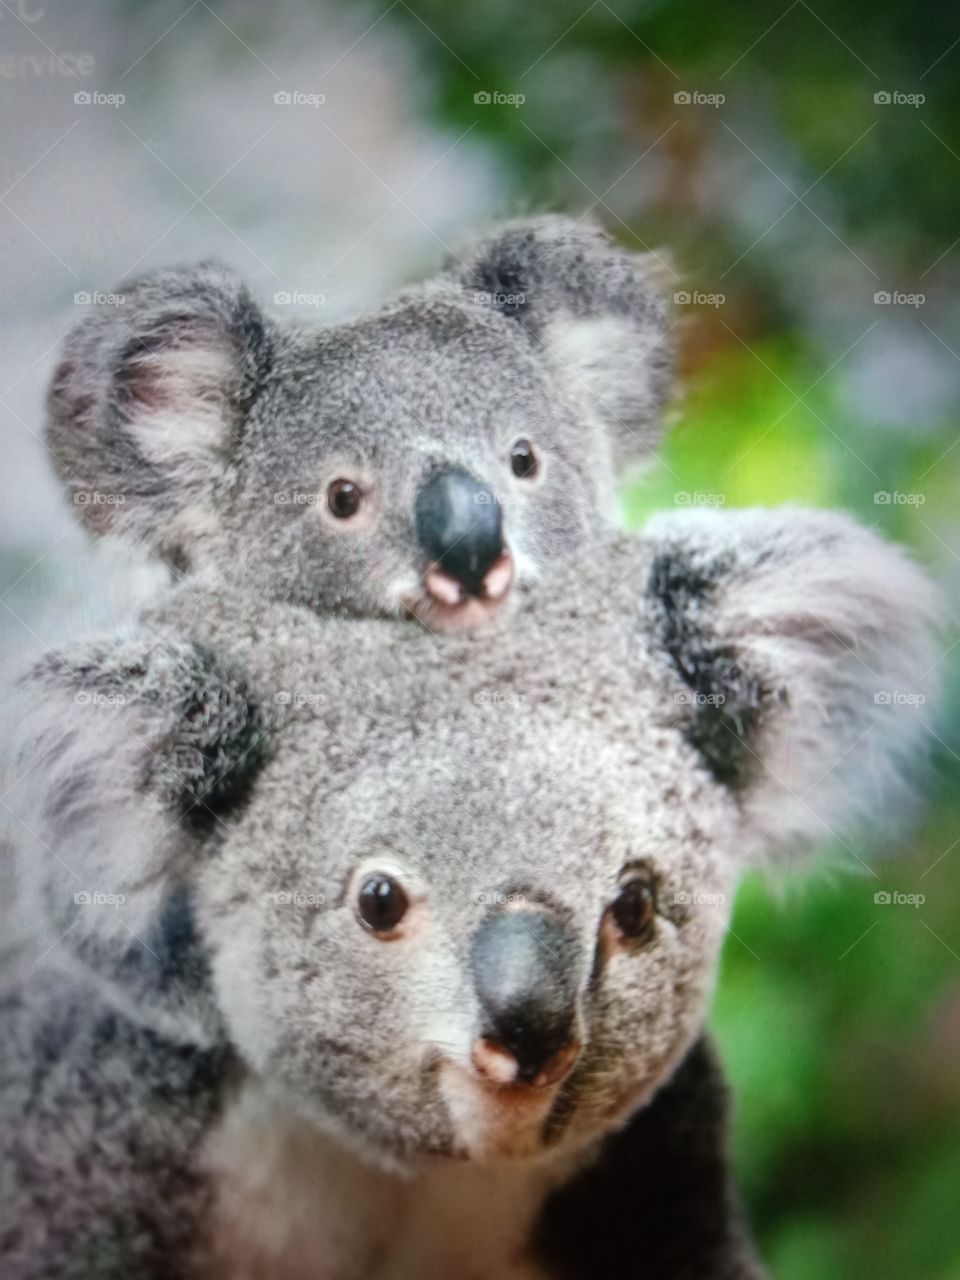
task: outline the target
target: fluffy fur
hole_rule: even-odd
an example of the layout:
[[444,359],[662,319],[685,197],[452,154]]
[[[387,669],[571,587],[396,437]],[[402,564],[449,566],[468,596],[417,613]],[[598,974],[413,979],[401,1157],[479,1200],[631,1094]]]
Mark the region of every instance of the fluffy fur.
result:
[[[3,1035],[0,1256],[11,1279],[186,1276],[284,1280],[439,1280],[457,1276],[566,1280],[652,1270],[662,1280],[751,1280],[761,1274],[743,1230],[727,1170],[724,1090],[702,1041],[702,1023],[740,869],[875,815],[923,741],[923,705],[876,694],[923,691],[933,659],[934,592],[904,555],[839,515],[747,512],[660,517],[641,538],[615,541],[602,572],[590,556],[485,636],[437,637],[400,623],[320,619],[310,611],[188,585],[154,614],[139,637],[46,659],[25,687],[24,743],[6,803],[16,815],[23,897],[42,939],[21,938]],[[575,993],[580,1055],[565,1080],[519,1095],[479,1079],[470,1059],[480,1020],[470,940],[497,913],[527,908],[562,918],[571,941],[564,980]],[[358,883],[369,870],[389,871],[404,887],[411,907],[389,941],[362,929],[356,913]],[[631,943],[610,914],[622,878],[642,867],[657,888],[651,935]]]

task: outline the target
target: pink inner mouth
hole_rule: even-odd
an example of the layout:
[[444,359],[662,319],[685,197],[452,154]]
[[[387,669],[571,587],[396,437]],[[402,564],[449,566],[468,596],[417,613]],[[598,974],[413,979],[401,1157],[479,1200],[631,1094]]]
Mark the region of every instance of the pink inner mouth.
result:
[[409,611],[428,627],[440,630],[459,630],[481,625],[492,617],[502,606],[512,587],[515,573],[514,561],[509,552],[503,552],[491,566],[484,578],[481,596],[471,596],[465,590],[461,582],[436,564],[432,564],[423,575],[424,594],[406,601]]

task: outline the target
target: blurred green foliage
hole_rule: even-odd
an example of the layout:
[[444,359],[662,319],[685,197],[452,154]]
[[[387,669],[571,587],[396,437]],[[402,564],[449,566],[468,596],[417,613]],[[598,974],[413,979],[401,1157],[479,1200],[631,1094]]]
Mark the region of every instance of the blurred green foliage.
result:
[[[960,245],[960,28],[949,5],[863,7],[844,0],[825,8],[798,0],[765,10],[709,3],[569,2],[516,7],[499,0],[422,0],[390,7],[388,16],[418,47],[434,118],[454,135],[470,127],[491,144],[503,175],[505,213],[546,206],[594,212],[628,243],[668,247],[683,269],[673,288],[723,294],[722,304],[678,307],[686,394],[657,468],[624,495],[630,522],[666,504],[801,503],[845,508],[916,549],[952,591],[958,560]],[[763,1252],[778,1279],[960,1280],[960,757],[955,669],[943,661],[946,690],[925,817],[906,836],[890,837],[897,860],[882,861],[878,842],[835,851],[846,870],[773,885],[757,876],[741,888],[713,1016],[737,1099],[735,1157]],[[876,305],[875,292],[896,289],[925,296],[916,306]],[[922,906],[877,905],[874,893],[897,891],[925,896]],[[526,95],[521,106],[476,104],[481,89]],[[720,106],[677,104],[677,91],[724,94]],[[874,101],[883,92],[924,95],[921,104]]]

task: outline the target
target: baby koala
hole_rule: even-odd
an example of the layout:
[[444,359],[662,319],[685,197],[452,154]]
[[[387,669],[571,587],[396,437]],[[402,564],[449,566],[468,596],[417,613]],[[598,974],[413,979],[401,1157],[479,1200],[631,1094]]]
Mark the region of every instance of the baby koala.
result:
[[158,272],[120,286],[121,304],[85,321],[69,336],[50,391],[47,440],[54,463],[89,529],[142,541],[176,569],[239,584],[251,594],[331,613],[371,616],[414,614],[434,631],[476,626],[496,615],[514,590],[551,576],[567,558],[604,540],[617,512],[615,477],[626,463],[651,456],[673,372],[667,309],[656,285],[652,257],[617,248],[598,227],[556,215],[507,224],[473,244],[437,276],[354,323],[312,328],[267,316],[232,272],[215,264]]
[[[726,1150],[725,1093],[702,1030],[740,871],[848,829],[894,799],[925,737],[936,605],[930,585],[903,554],[839,515],[790,511],[676,514],[654,520],[640,538],[611,539],[606,562],[575,562],[489,634],[438,637],[396,621],[320,619],[313,612],[188,583],[134,634],[42,660],[24,690],[24,713],[7,794],[21,874],[21,914],[37,931],[6,971],[0,1059],[0,1264],[5,1280],[221,1280],[579,1280],[647,1274],[661,1280],[757,1280],[762,1274],[740,1217]],[[875,697],[885,689],[927,691],[915,704]]]

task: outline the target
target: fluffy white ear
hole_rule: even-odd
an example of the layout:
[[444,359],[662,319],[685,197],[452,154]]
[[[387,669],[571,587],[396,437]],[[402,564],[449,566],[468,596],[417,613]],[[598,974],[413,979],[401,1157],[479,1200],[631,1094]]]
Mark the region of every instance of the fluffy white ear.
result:
[[38,962],[79,966],[125,996],[169,1013],[183,1003],[199,964],[189,919],[189,871],[232,806],[242,803],[264,755],[266,738],[261,715],[241,681],[220,672],[210,656],[181,640],[158,638],[88,646],[71,654],[49,654],[20,682],[5,710],[11,727],[2,760],[4,875],[14,903],[7,937],[26,965]]
[[665,265],[651,254],[636,253],[620,247],[594,222],[559,216],[544,216],[505,224],[467,248],[451,270],[476,303],[501,311],[534,336],[555,378],[566,386],[586,418],[599,424],[610,445],[615,466],[649,459],[661,436],[663,404],[672,390],[674,363],[671,323],[661,286]]
[[175,531],[179,521],[200,519],[209,512],[211,489],[224,470],[269,367],[270,345],[264,319],[243,284],[228,270],[211,263],[185,269],[161,271],[120,286],[115,307],[100,307],[68,336],[50,391],[47,437],[51,455],[80,517],[94,533],[116,531],[146,542],[172,560],[180,554]]
[[745,825],[743,857],[753,859],[843,835],[864,820],[876,824],[910,794],[918,765],[931,743],[928,728],[937,704],[940,602],[932,583],[906,554],[838,513],[787,511],[703,512],[657,517],[647,528],[654,549],[650,586],[659,620],[659,637],[688,692],[686,731],[716,776],[736,790]]

